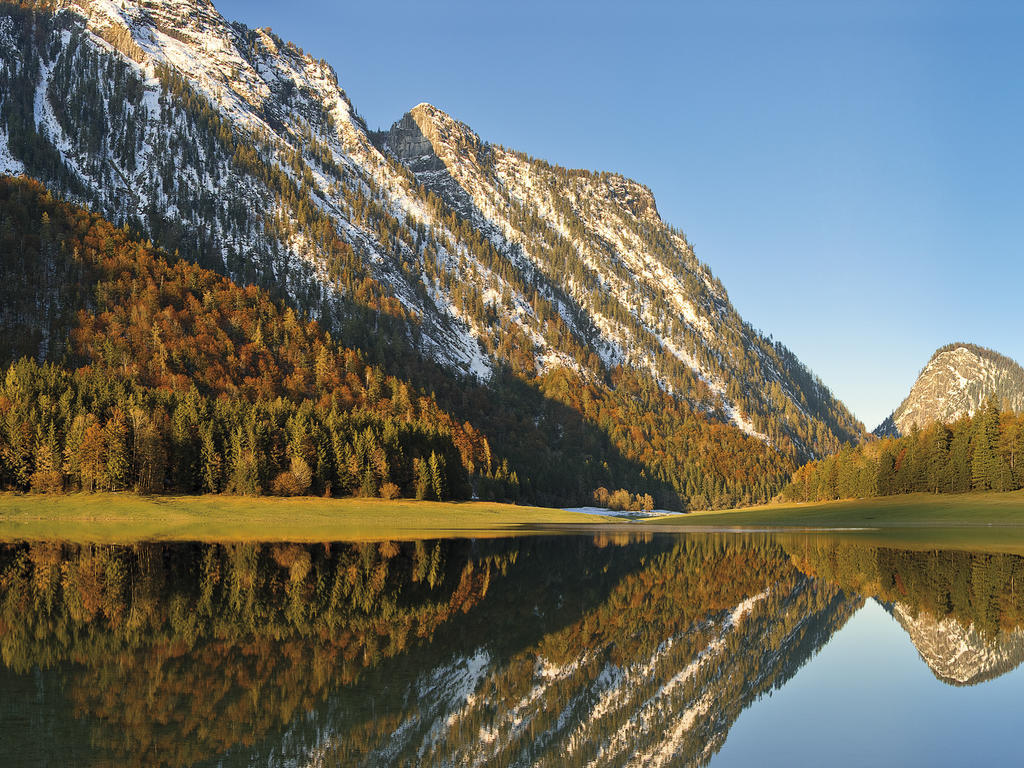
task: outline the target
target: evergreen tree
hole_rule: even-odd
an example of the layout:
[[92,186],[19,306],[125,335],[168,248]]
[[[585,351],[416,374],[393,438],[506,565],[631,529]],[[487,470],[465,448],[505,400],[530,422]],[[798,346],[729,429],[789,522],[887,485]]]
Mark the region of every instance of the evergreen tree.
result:
[[987,490],[996,489],[1000,485],[1001,463],[997,453],[999,413],[994,400],[990,398],[974,420],[973,453],[971,464],[971,487],[976,490]]

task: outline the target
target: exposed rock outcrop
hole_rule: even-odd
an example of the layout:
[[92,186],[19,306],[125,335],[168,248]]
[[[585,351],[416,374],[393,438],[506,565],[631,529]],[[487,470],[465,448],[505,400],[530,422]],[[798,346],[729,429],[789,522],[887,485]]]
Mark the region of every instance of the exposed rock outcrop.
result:
[[1024,371],[1018,363],[989,349],[970,344],[957,343],[941,348],[935,352],[915,382],[909,394],[899,407],[873,431],[877,436],[897,436],[908,433],[915,424],[922,428],[934,422],[948,423],[965,416],[972,416],[990,397],[996,400],[1002,410],[1024,411]]

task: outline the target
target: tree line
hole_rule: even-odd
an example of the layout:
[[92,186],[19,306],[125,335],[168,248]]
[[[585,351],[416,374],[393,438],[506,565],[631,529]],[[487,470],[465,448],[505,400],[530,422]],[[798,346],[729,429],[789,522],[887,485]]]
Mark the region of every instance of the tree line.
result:
[[937,493],[962,493],[970,491],[1009,491],[1024,488],[1024,416],[1008,411],[1001,412],[996,400],[991,397],[978,412],[950,424],[934,423],[922,429],[915,425],[910,433],[899,438],[885,438],[868,442],[855,447],[848,446],[833,455],[798,468],[780,496],[787,501],[820,501],[924,492]]
[[[38,345],[40,331],[66,341],[59,365],[23,358],[7,366],[0,389],[0,485],[25,491],[116,490],[241,493],[402,495],[436,499],[467,498],[473,493],[515,499],[518,479],[505,463],[492,460],[488,439],[469,424],[457,421],[429,395],[365,362],[359,352],[339,347],[312,322],[302,320],[253,286],[242,288],[198,265],[175,261],[84,210],[55,200],[35,182],[7,180],[0,184],[0,248],[20,255],[29,276],[54,270],[78,276],[77,313],[37,306],[22,318],[26,332],[8,343],[16,357],[19,342]],[[14,274],[2,291],[19,291]]]

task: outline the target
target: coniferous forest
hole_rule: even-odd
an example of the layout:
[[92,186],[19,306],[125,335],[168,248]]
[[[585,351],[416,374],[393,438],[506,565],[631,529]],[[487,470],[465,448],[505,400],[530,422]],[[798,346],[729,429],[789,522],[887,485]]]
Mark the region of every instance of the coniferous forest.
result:
[[835,454],[799,467],[782,493],[783,499],[791,501],[820,501],[924,492],[935,493],[963,493],[971,491],[1009,491],[1024,488],[1024,415],[1001,411],[994,399],[990,399],[973,417],[965,417],[951,424],[935,423],[921,429],[915,427],[910,433],[899,438],[886,438],[843,449]]

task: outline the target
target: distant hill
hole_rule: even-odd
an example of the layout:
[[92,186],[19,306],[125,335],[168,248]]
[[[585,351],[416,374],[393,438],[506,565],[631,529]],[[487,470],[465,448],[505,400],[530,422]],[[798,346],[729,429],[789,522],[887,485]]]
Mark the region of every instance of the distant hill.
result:
[[873,431],[878,436],[899,436],[908,432],[916,422],[919,428],[935,422],[949,423],[965,416],[973,416],[989,397],[994,397],[1002,410],[1024,411],[1024,369],[1015,361],[990,349],[967,343],[954,343],[940,348],[934,353],[918,377],[909,394],[894,412]]

